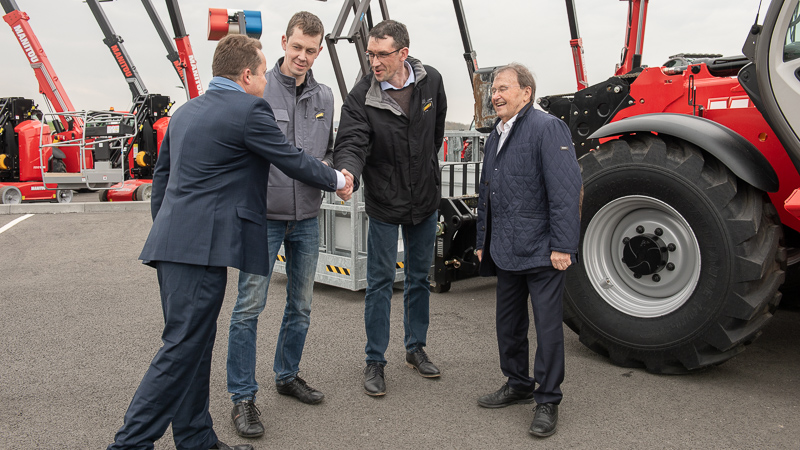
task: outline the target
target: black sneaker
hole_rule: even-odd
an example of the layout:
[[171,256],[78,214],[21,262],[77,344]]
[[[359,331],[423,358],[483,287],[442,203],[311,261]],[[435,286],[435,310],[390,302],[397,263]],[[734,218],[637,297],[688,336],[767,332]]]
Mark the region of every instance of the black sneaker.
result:
[[251,438],[259,437],[263,435],[265,430],[263,425],[259,418],[260,412],[252,400],[244,400],[234,405],[231,415],[237,434],[242,437]]
[[513,389],[506,382],[500,389],[492,393],[479,397],[478,402],[479,406],[487,408],[500,408],[516,404],[527,404],[533,402],[533,392],[524,392]]
[[386,389],[384,374],[384,367],[377,363],[369,363],[364,370],[364,386],[366,394],[372,396],[381,396],[385,395]]
[[292,396],[304,403],[309,404],[316,404],[321,402],[324,398],[324,394],[321,392],[309,386],[303,379],[297,376],[294,379],[282,385],[276,385],[277,392],[282,395]]
[[558,419],[558,405],[550,403],[545,403],[543,404],[537,404],[534,410],[535,414],[534,419],[529,430],[529,434],[539,437],[547,437],[552,435],[556,432],[556,428]]
[[413,352],[406,352],[406,364],[408,367],[416,369],[421,376],[428,378],[434,378],[442,376],[439,370],[429,359],[423,348],[420,347]]

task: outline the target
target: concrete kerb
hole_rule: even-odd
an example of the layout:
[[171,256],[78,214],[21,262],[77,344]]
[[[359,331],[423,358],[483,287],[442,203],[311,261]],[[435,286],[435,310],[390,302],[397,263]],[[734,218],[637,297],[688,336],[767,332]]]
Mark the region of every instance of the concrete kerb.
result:
[[150,211],[150,201],[132,201],[130,202],[97,202],[75,203],[32,203],[10,204],[0,204],[0,215],[37,214],[88,213],[115,212],[124,211]]

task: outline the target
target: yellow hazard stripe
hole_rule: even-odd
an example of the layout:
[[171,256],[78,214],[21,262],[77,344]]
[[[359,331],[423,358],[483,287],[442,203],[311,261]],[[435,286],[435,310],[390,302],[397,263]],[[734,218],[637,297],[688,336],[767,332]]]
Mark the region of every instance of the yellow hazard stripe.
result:
[[281,254],[277,255],[277,260],[281,262],[286,262],[286,259],[284,255],[279,255]]
[[396,268],[400,269],[404,268],[404,263],[402,262],[397,262],[396,264]]
[[350,270],[346,268],[339,267],[330,265],[326,265],[326,271],[349,276],[350,276]]

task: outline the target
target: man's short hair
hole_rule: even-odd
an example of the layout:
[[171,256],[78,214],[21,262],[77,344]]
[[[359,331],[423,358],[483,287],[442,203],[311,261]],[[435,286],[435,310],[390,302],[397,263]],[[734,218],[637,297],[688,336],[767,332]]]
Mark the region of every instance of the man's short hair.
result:
[[494,70],[493,74],[493,78],[497,76],[500,73],[506,71],[512,71],[516,73],[518,84],[520,88],[531,87],[532,91],[531,95],[531,99],[534,98],[536,90],[536,85],[534,77],[528,68],[520,63],[513,62],[507,65],[502,66]]
[[262,45],[259,40],[243,35],[227,35],[218,42],[214,55],[212,65],[212,75],[228,78],[234,80],[248,68],[255,73],[261,64],[260,50],[262,49]]
[[410,42],[408,32],[406,26],[399,22],[392,20],[384,20],[373,27],[369,33],[369,37],[380,39],[384,39],[388,36],[393,38],[395,43],[395,49],[401,49],[409,46]]
[[299,28],[302,33],[308,36],[320,36],[320,45],[324,34],[324,27],[322,21],[315,15],[306,11],[301,11],[294,14],[290,20],[285,34],[288,39],[293,34],[295,27]]

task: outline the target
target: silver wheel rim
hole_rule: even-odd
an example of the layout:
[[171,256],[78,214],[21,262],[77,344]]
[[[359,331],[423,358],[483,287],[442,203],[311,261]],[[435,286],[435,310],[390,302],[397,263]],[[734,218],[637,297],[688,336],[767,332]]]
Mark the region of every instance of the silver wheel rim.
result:
[[21,204],[22,198],[20,190],[13,186],[9,186],[2,194],[2,204]]
[[57,191],[57,199],[58,203],[70,203],[73,197],[73,193],[72,190],[68,189],[62,189]]
[[152,193],[152,185],[147,183],[143,189],[142,196],[142,201],[147,201],[151,199]]
[[[688,222],[671,206],[655,198],[644,196],[628,196],[617,199],[603,206],[591,220],[586,230],[582,249],[585,268],[591,284],[602,299],[619,311],[628,315],[641,318],[651,318],[665,315],[677,310],[690,298],[698,283],[701,264],[701,255],[697,240]],[[645,275],[638,279],[622,260],[624,246],[623,239],[638,234],[636,229],[639,225],[649,232],[659,228],[663,231],[662,239],[666,243],[675,244],[675,250],[667,252],[669,261],[674,264],[674,270],[663,269],[658,272],[660,281],[654,281],[653,276]]]

